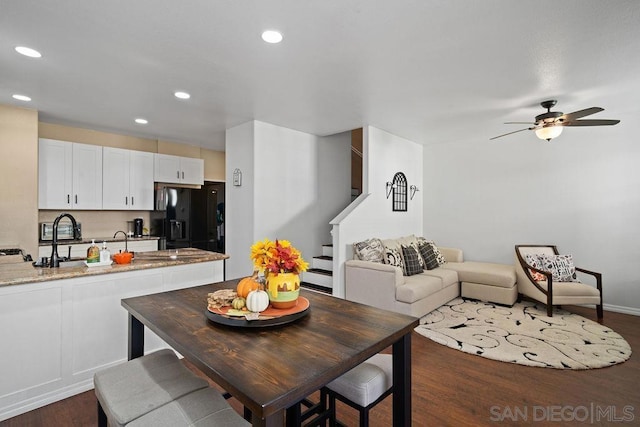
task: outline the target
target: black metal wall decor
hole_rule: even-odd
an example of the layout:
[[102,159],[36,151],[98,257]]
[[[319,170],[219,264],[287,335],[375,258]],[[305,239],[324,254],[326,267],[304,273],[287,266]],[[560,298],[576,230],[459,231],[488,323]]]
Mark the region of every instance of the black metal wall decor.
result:
[[401,171],[395,174],[392,182],[387,182],[387,199],[392,194],[392,211],[407,211],[407,181],[406,177]]

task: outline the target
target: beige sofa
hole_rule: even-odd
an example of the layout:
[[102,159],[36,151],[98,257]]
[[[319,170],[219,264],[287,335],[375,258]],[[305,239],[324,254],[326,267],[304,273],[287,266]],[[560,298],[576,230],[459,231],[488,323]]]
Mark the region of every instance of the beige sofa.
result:
[[462,250],[456,248],[438,247],[447,262],[436,268],[411,276],[404,276],[401,268],[386,264],[353,259],[345,262],[345,283],[346,299],[384,309],[414,316],[421,317],[451,300],[460,296],[508,305],[513,305],[517,298],[517,292],[515,268],[511,265],[464,261]]

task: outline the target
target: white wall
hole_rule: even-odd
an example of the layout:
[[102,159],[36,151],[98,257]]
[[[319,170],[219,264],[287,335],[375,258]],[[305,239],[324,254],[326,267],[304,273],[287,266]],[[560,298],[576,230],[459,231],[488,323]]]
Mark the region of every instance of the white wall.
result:
[[[321,254],[321,245],[330,242],[329,222],[350,200],[350,134],[346,133],[322,138],[309,134],[258,121],[253,121],[227,130],[226,150],[227,190],[226,217],[226,253],[231,257],[226,263],[225,278],[230,279],[251,275],[250,247],[255,241],[267,238],[289,240],[299,250],[306,261],[311,263],[313,257]],[[243,173],[243,185],[239,188],[232,185],[233,170],[239,167]]]
[[[254,214],[254,122],[248,122],[226,130],[226,173],[225,206],[225,252],[231,257],[225,261],[225,279],[232,279],[250,275],[251,267],[249,260],[250,247],[254,241],[254,226],[253,222]],[[242,170],[242,186],[233,185],[233,173],[236,168]]]
[[[309,262],[314,252],[319,250],[314,246],[315,239],[311,238],[310,228],[314,220],[314,211],[318,197],[317,184],[317,136],[261,122],[255,121],[255,150],[256,160],[255,169],[256,179],[255,183],[254,228],[254,240],[261,240],[265,238],[289,240],[302,254],[303,258]],[[248,255],[249,246],[245,251]]]
[[[421,145],[373,127],[369,126],[364,128],[363,137],[363,168],[366,172],[363,182],[363,193],[354,204],[332,221],[334,228],[334,255],[337,259],[333,264],[339,266],[339,271],[334,271],[334,296],[344,297],[344,260],[352,258],[352,243],[373,237],[391,238],[414,234],[418,236],[423,234],[423,195],[425,191],[422,187],[423,177],[423,149]],[[412,200],[408,200],[408,212],[392,212],[392,198],[386,199],[386,181],[392,181],[396,172],[404,172],[409,185],[417,185],[420,189]]]
[[568,129],[559,138],[548,143],[533,136],[492,141],[478,140],[453,145],[424,147],[425,183],[424,233],[438,244],[463,248],[466,260],[513,263],[514,244],[557,244],[560,253],[573,253],[576,265],[603,273],[604,304],[607,309],[640,314],[640,290],[636,268],[640,253],[640,190],[640,174],[638,166],[640,146],[634,138],[625,138],[610,128]]

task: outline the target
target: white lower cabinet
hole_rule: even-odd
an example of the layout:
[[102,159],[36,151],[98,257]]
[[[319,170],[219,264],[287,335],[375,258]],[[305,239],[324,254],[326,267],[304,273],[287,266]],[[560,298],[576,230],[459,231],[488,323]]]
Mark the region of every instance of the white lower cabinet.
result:
[[[207,262],[83,277],[45,282],[0,287],[0,341],[3,347],[0,356],[0,417],[1,421],[93,388],[93,376],[95,372],[127,360],[128,315],[120,299],[223,281],[223,261]],[[145,328],[145,351],[149,352],[169,345]],[[206,295],[203,295],[203,311],[206,306]]]

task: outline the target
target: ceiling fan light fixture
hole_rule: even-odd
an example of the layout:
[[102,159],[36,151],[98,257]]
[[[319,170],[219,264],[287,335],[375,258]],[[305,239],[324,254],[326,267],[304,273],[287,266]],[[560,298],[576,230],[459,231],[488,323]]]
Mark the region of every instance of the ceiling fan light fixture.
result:
[[535,130],[536,136],[540,139],[549,141],[554,138],[558,137],[563,131],[563,126],[545,126]]

